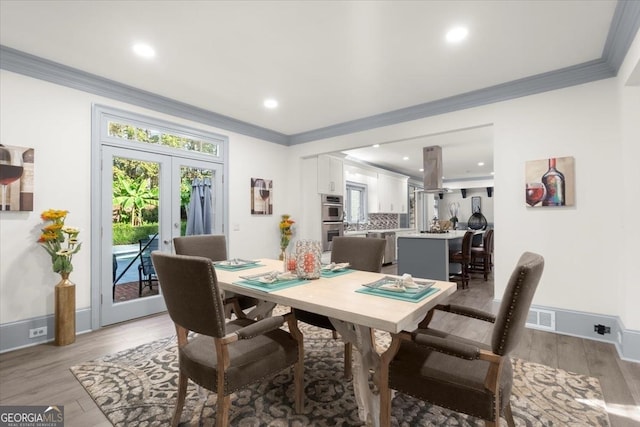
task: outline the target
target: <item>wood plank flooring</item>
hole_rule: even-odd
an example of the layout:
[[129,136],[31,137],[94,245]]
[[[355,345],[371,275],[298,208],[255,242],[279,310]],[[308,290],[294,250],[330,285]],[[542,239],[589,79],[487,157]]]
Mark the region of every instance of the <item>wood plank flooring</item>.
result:
[[[74,344],[63,347],[57,347],[51,343],[18,350],[0,355],[0,405],[41,405],[60,404],[65,406],[65,427],[110,426],[109,422],[70,372],[70,366],[174,334],[175,330],[167,314],[161,314],[104,328],[98,331],[78,336]],[[527,329],[519,346],[513,353],[515,357],[599,378],[612,427],[640,426],[640,364],[620,360],[613,345],[535,330]],[[486,342],[490,337],[491,326],[483,322],[443,313],[435,316],[432,326]],[[450,302],[490,310],[492,306],[493,292],[493,281],[484,282],[480,276],[472,281],[468,289],[458,291],[451,296]],[[385,267],[384,273],[394,274],[396,270],[394,265]]]

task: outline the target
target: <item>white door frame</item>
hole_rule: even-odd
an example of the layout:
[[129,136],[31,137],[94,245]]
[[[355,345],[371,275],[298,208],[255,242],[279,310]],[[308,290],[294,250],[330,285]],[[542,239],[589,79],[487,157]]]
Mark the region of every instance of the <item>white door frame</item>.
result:
[[[161,183],[161,187],[171,188],[171,182],[179,182],[180,166],[188,166],[198,168],[215,170],[219,177],[216,181],[217,187],[216,218],[214,233],[227,235],[228,201],[228,184],[224,178],[227,173],[228,157],[228,138],[225,136],[105,106],[94,105],[92,115],[92,155],[91,210],[92,214],[91,239],[91,329],[96,330],[102,327],[102,301],[106,299],[111,300],[111,290],[103,297],[105,287],[102,283],[112,283],[111,226],[108,231],[109,236],[103,235],[103,217],[108,216],[111,225],[112,200],[105,202],[103,193],[112,194],[112,186],[104,190],[106,184],[102,182],[103,147],[112,147],[142,153],[148,153],[152,158],[154,154],[171,159],[165,181]],[[146,144],[133,141],[118,140],[107,135],[107,122],[114,119],[126,122],[130,121],[178,135],[184,135],[215,143],[218,147],[217,156],[199,152],[178,149],[156,144]],[[180,234],[179,220],[180,216],[180,196],[178,187],[169,204],[171,211],[169,217],[178,218],[178,221],[165,220],[160,222],[159,245],[160,249],[172,250],[172,236]],[[150,304],[150,312],[157,312],[160,305],[165,309],[162,296],[142,298],[143,304]],[[103,250],[104,241],[109,242],[109,251]],[[104,166],[111,170],[111,163]],[[109,208],[105,210],[102,206],[108,206],[104,203],[108,203]],[[127,312],[128,308],[121,311]],[[131,313],[136,313],[132,308]]]

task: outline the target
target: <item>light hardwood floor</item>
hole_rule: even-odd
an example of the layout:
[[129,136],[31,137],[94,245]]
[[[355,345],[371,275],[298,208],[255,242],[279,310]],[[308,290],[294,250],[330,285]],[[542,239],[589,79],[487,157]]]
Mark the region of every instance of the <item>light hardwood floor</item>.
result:
[[[73,365],[133,347],[143,343],[174,334],[173,324],[165,313],[105,328],[88,334],[78,335],[75,344],[59,348],[50,343],[18,350],[0,355],[0,405],[39,405],[62,404],[65,409],[66,427],[109,426],[109,422],[68,369]],[[513,355],[523,359],[599,378],[612,427],[640,426],[640,364],[621,361],[613,345],[540,331],[527,329],[524,338]],[[490,331],[490,326],[479,321],[465,319],[448,314],[439,314],[434,319],[432,326],[462,334],[471,338],[487,341]],[[452,295],[450,302],[490,310],[493,297],[493,281],[484,282],[481,278],[472,281],[468,289],[460,290]],[[395,265],[384,268],[385,273],[395,273]]]

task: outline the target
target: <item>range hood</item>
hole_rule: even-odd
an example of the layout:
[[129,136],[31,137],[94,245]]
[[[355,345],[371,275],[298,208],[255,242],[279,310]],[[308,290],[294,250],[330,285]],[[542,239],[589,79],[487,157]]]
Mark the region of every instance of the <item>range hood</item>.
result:
[[442,178],[443,174],[442,161],[442,148],[438,146],[423,147],[424,188],[424,192],[429,193],[444,193],[449,191],[449,189],[443,187],[443,183]]

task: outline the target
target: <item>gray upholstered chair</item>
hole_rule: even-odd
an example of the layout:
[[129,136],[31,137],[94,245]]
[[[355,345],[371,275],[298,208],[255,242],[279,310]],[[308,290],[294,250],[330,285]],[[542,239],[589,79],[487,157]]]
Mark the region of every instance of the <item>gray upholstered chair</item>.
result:
[[[382,356],[380,372],[381,426],[390,425],[391,409],[391,389],[407,394],[439,406],[484,419],[487,426],[498,426],[502,414],[510,427],[515,426],[509,401],[512,386],[513,374],[509,354],[517,345],[522,335],[532,299],[543,271],[544,263],[543,257],[526,251],[520,258],[506,287],[498,314],[487,313],[477,309],[451,305],[437,306],[427,314],[417,330],[394,335],[390,347]],[[490,346],[430,328],[428,328],[435,309],[494,323]]]
[[[355,237],[343,237],[334,237],[332,242],[331,262],[340,263],[348,262],[351,268],[357,270],[375,272],[381,272],[386,242],[384,239]],[[319,327],[334,331],[334,338],[337,337],[335,328],[328,317],[314,313],[298,309],[294,309],[295,316],[300,321]],[[345,343],[344,358],[344,374],[346,378],[351,378],[351,372],[352,347],[351,343]]]
[[[289,367],[294,366],[295,410],[300,413],[303,407],[303,366],[304,360],[303,337],[299,330],[293,313],[263,319],[259,321],[243,318],[226,321],[215,270],[209,258],[168,254],[154,251],[152,258],[169,314],[175,325],[178,339],[179,371],[177,402],[172,421],[173,427],[178,425],[185,401],[188,380],[217,393],[216,426],[227,426],[230,407],[230,395],[238,390]],[[287,321],[290,333],[280,328]]]
[[[225,235],[192,235],[188,236],[175,237],[173,241],[176,254],[195,256],[200,256],[208,258],[212,261],[222,261],[228,258],[227,252],[226,239]],[[256,299],[251,297],[235,294],[231,292],[225,292],[225,298],[226,314],[229,318],[231,314],[230,306],[237,317],[245,317],[244,310],[254,306],[259,302]]]

